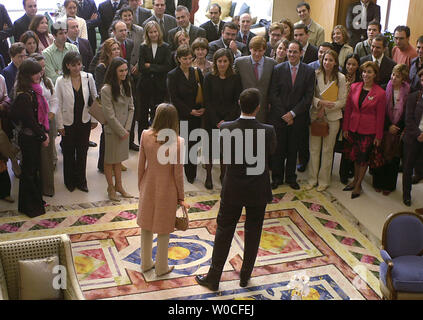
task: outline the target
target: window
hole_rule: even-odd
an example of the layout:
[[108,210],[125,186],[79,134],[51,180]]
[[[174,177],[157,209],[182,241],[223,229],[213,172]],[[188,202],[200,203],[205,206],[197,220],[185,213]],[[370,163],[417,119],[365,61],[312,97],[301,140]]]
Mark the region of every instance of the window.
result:
[[382,27],[384,31],[388,31],[392,33],[398,25],[406,25],[408,16],[409,4],[410,0],[378,0],[377,3],[381,8],[381,21]]

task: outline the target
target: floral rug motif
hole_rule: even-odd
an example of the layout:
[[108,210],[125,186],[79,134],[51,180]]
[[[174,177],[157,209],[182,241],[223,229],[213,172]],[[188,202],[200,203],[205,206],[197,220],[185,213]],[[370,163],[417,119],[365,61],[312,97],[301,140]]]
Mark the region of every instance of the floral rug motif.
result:
[[[189,229],[184,232],[178,231],[171,234],[169,246],[169,264],[175,266],[174,271],[163,277],[157,278],[153,270],[143,274],[140,269],[140,230],[136,223],[138,203],[135,199],[132,203],[116,205],[93,206],[85,209],[49,212],[42,216],[31,219],[21,215],[0,218],[0,241],[66,233],[71,237],[75,266],[81,287],[87,299],[253,299],[261,300],[290,299],[294,292],[288,283],[295,276],[308,276],[310,292],[304,299],[325,300],[377,300],[381,298],[379,286],[379,265],[382,260],[376,245],[363,235],[341,210],[335,207],[334,203],[323,194],[316,191],[293,190],[286,185],[274,190],[273,201],[267,206],[260,246],[251,280],[246,288],[239,287],[239,273],[242,263],[244,244],[244,229],[245,215],[243,214],[237,226],[229,255],[224,270],[218,292],[212,292],[196,284],[194,276],[206,273],[210,266],[220,200],[219,194],[208,194],[185,199],[191,206],[188,213],[190,218]],[[156,237],[153,244],[153,258],[156,253]]]

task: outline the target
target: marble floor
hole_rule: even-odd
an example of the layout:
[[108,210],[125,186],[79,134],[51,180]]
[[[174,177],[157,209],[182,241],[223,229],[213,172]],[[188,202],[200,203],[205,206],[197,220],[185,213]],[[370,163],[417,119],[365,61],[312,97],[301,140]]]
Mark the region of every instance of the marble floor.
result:
[[[354,217],[367,232],[374,236],[377,240],[381,239],[384,221],[392,213],[404,211],[408,211],[423,207],[423,183],[413,186],[412,197],[412,208],[407,208],[402,202],[402,192],[401,173],[399,177],[396,191],[387,196],[375,192],[371,185],[372,180],[371,176],[367,174],[363,184],[363,193],[359,198],[352,200],[349,192],[342,192],[343,186],[339,181],[338,169],[339,167],[340,155],[336,154],[331,186],[327,191],[339,201]],[[97,169],[98,147],[88,149],[87,177],[89,192],[87,193],[77,190],[70,192],[66,189],[63,183],[62,157],[59,146],[60,138],[56,138],[56,143],[58,154],[58,160],[55,175],[55,197],[43,197],[47,203],[53,205],[68,205],[78,203],[93,202],[107,199],[107,186],[105,178]],[[138,191],[137,182],[138,152],[130,151],[129,159],[123,163],[128,167],[128,171],[122,173],[124,186],[129,193],[136,195]],[[185,192],[207,192],[204,186],[205,170],[199,166],[196,180],[193,185],[185,181]],[[12,182],[12,196],[16,201],[11,204],[0,200],[0,211],[11,210],[17,210],[18,188],[19,180],[15,178],[10,168],[10,174]],[[214,166],[213,173],[215,191],[220,189],[219,172],[219,166]],[[98,127],[92,131],[90,139],[98,143],[102,127]],[[305,184],[308,172],[304,173],[298,173],[299,184]]]

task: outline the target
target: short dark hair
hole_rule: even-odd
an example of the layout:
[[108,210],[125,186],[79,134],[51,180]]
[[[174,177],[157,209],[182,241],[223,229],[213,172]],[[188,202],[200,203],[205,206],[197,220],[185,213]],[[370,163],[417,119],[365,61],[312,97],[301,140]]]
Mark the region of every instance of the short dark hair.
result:
[[301,2],[297,4],[296,9],[300,8],[300,7],[304,6],[306,7],[308,11],[310,11],[310,7],[311,8],[309,3],[305,2]]
[[176,51],[176,57],[177,59],[183,57],[190,56],[188,55],[193,55],[193,53],[190,46],[186,44],[178,47]]
[[307,35],[309,31],[309,30],[307,26],[305,24],[301,23],[297,24],[295,24],[293,30],[303,29],[304,30]]
[[26,50],[24,43],[20,42],[14,42],[9,49],[9,53],[10,57],[15,57],[18,53],[19,55],[22,51]]
[[122,20],[122,14],[125,12],[131,12],[132,15],[134,15],[134,13],[131,8],[127,5],[125,5],[118,11],[118,15]]
[[332,49],[330,50],[334,50],[334,49],[333,45],[329,42],[324,42],[320,44],[318,48],[320,49],[320,47],[326,47]]
[[261,96],[260,91],[256,88],[249,88],[242,91],[242,92],[239,99],[241,111],[246,114],[252,114],[260,104],[260,100]]
[[66,53],[63,59],[62,66],[63,75],[65,76],[69,76],[70,75],[70,71],[67,66],[67,64],[74,64],[78,62],[81,62],[82,64],[82,56],[76,51],[71,51],[67,53]]
[[376,20],[372,20],[372,21],[368,23],[368,27],[370,25],[374,25],[378,27],[380,33],[382,29],[382,28],[381,24]]
[[233,22],[226,22],[223,27],[222,31],[223,33],[225,29],[228,28],[230,29],[239,31],[239,29],[238,25]]
[[406,33],[406,37],[409,38],[411,33],[410,30],[411,29],[407,26],[400,26],[402,25],[395,27],[394,34],[398,31],[399,32],[404,32]]
[[303,48],[302,44],[298,41],[297,40],[293,40],[289,42],[288,47],[288,49],[290,45],[293,44],[297,44],[299,47],[299,51],[302,52]]
[[59,30],[67,30],[67,22],[64,22],[60,20],[57,21],[51,25],[51,34],[54,36],[56,36]]
[[388,45],[388,41],[386,37],[382,35],[380,35],[376,36],[373,40],[374,41],[379,41],[383,42],[383,46],[385,49]]
[[212,3],[209,8],[209,9],[213,7],[217,7],[219,9],[219,13],[221,13],[221,6],[217,3]]
[[421,36],[417,39],[416,43],[423,43],[423,35]]

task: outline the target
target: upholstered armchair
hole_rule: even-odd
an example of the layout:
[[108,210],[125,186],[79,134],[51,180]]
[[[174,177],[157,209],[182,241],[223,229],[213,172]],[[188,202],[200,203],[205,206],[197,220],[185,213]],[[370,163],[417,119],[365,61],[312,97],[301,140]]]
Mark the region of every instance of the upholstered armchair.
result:
[[418,300],[423,299],[423,217],[413,212],[401,212],[389,216],[386,221],[383,229],[382,240],[382,250],[379,250],[384,261],[380,264],[380,286],[384,299],[395,300]]
[[63,293],[62,297],[66,300],[83,300],[85,299],[78,281],[74,266],[70,238],[66,235],[51,236],[4,242],[0,242],[0,300],[16,300],[20,298],[19,288],[20,284],[19,279],[19,260],[32,260],[48,258],[52,256],[59,256],[59,265],[64,266],[66,271],[66,289],[61,289]]

